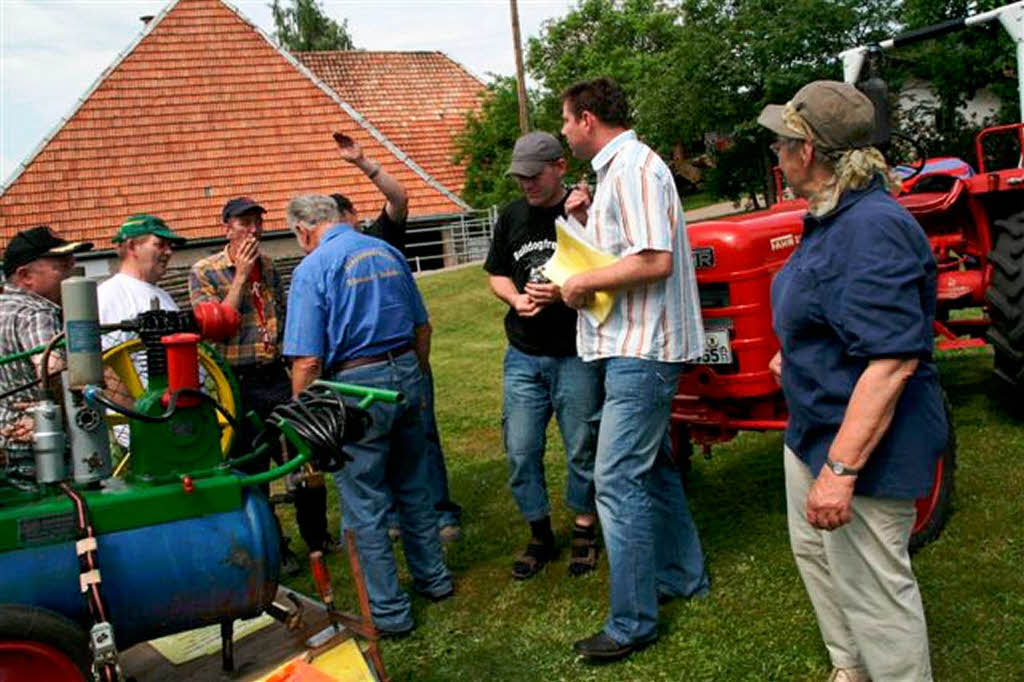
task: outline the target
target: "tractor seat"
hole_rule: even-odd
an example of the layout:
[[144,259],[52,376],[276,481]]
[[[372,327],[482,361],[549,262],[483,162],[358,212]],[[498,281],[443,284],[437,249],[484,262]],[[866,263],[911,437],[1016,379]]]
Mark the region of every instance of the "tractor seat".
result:
[[964,189],[964,183],[958,179],[945,176],[943,180],[949,180],[949,189],[945,191],[918,191],[912,190],[911,193],[903,194],[897,197],[898,202],[917,218],[921,218],[930,215],[949,211],[960,197]]

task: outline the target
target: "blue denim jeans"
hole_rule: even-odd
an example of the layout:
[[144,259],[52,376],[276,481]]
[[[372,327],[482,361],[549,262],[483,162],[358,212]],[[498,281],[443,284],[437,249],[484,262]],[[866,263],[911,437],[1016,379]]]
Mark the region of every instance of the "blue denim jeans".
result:
[[434,385],[432,373],[426,372],[423,379],[423,403],[422,415],[427,446],[428,468],[428,484],[437,514],[439,527],[454,525],[460,525],[462,507],[451,500],[448,479],[448,474],[441,445],[434,409]]
[[[461,525],[461,517],[462,507],[451,500],[447,470],[441,445],[434,409],[434,385],[432,372],[424,372],[421,405],[428,465],[427,482],[438,518],[438,528]],[[392,505],[388,518],[388,526],[399,527],[397,509]]]
[[566,504],[577,513],[595,513],[593,469],[602,398],[601,380],[598,366],[580,361],[579,357],[556,357],[528,355],[510,346],[504,360],[504,393],[503,432],[510,472],[509,484],[515,501],[527,522],[540,520],[550,513],[543,461],[546,443],[546,429],[551,416],[555,415],[566,450],[568,467]]
[[395,405],[376,401],[368,408],[373,422],[363,439],[344,448],[353,459],[333,475],[342,503],[342,527],[354,530],[375,625],[384,631],[404,631],[413,625],[409,596],[399,586],[394,551],[387,534],[387,514],[393,500],[397,508],[407,562],[417,591],[439,597],[452,589],[451,577],[445,565],[437,532],[437,518],[428,484],[429,473],[421,411],[423,376],[414,353],[409,352],[393,360],[358,367],[336,373],[332,378],[337,381],[400,391],[405,395],[405,402]]
[[675,392],[682,365],[631,358],[612,358],[595,362],[603,367],[605,397],[595,463],[596,502],[610,568],[611,610],[603,631],[621,644],[637,643],[655,638],[659,594],[670,596],[698,596],[710,589],[700,543],[678,473],[669,456],[668,420],[671,400]]

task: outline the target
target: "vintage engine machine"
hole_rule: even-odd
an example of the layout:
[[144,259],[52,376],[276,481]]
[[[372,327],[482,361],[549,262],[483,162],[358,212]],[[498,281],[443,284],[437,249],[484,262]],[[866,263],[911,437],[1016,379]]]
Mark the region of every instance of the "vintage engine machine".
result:
[[[201,339],[223,340],[234,334],[240,321],[235,309],[219,304],[203,304],[188,312],[149,311],[113,327],[137,333],[146,350],[146,383],[134,404],[123,404],[106,393],[100,339],[111,327],[98,324],[95,281],[73,276],[62,284],[67,368],[61,375],[42,379],[60,385],[58,401],[45,396],[30,409],[35,422],[36,485],[22,485],[0,480],[0,656],[22,662],[13,679],[83,679],[88,673],[101,680],[118,680],[118,650],[155,637],[259,614],[273,603],[279,579],[279,541],[275,518],[258,486],[290,473],[311,459],[327,471],[342,465],[341,442],[361,437],[370,419],[365,411],[342,402],[342,395],[358,397],[364,406],[373,400],[401,400],[397,394],[320,381],[289,405],[303,404],[293,418],[272,419],[258,439],[255,451],[233,459],[223,459],[218,413],[225,410],[199,388],[197,345]],[[246,476],[233,467],[279,445],[281,434],[293,441],[300,455],[266,473]],[[131,464],[123,477],[113,477],[107,415],[118,415],[129,424]],[[89,650],[74,652],[76,631],[88,634]],[[311,431],[330,434],[333,442],[311,442]],[[40,349],[46,357],[60,340],[55,338],[47,349]],[[226,413],[220,420],[238,424]],[[82,657],[92,669],[83,672]]]

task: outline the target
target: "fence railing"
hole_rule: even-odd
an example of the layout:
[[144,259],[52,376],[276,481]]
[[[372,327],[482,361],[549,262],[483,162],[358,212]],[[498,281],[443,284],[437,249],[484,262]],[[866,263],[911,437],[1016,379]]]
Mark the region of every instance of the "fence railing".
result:
[[490,247],[494,222],[497,217],[497,206],[487,209],[470,211],[459,215],[456,219],[434,223],[422,223],[411,226],[407,231],[407,259],[413,272],[438,269],[484,260]]

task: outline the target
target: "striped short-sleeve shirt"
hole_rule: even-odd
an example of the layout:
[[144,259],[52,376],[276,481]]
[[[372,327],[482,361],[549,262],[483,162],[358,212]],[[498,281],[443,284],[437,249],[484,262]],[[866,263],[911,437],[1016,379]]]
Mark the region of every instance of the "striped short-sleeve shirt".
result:
[[586,227],[586,234],[596,247],[620,258],[648,250],[672,252],[674,269],[667,279],[617,291],[611,314],[597,327],[584,315],[579,316],[577,339],[579,356],[586,360],[614,357],[630,357],[667,362],[693,361],[703,353],[704,337],[698,293],[681,203],[669,168],[655,152],[637,139],[634,131],[626,131],[607,143],[591,161],[598,180]]

